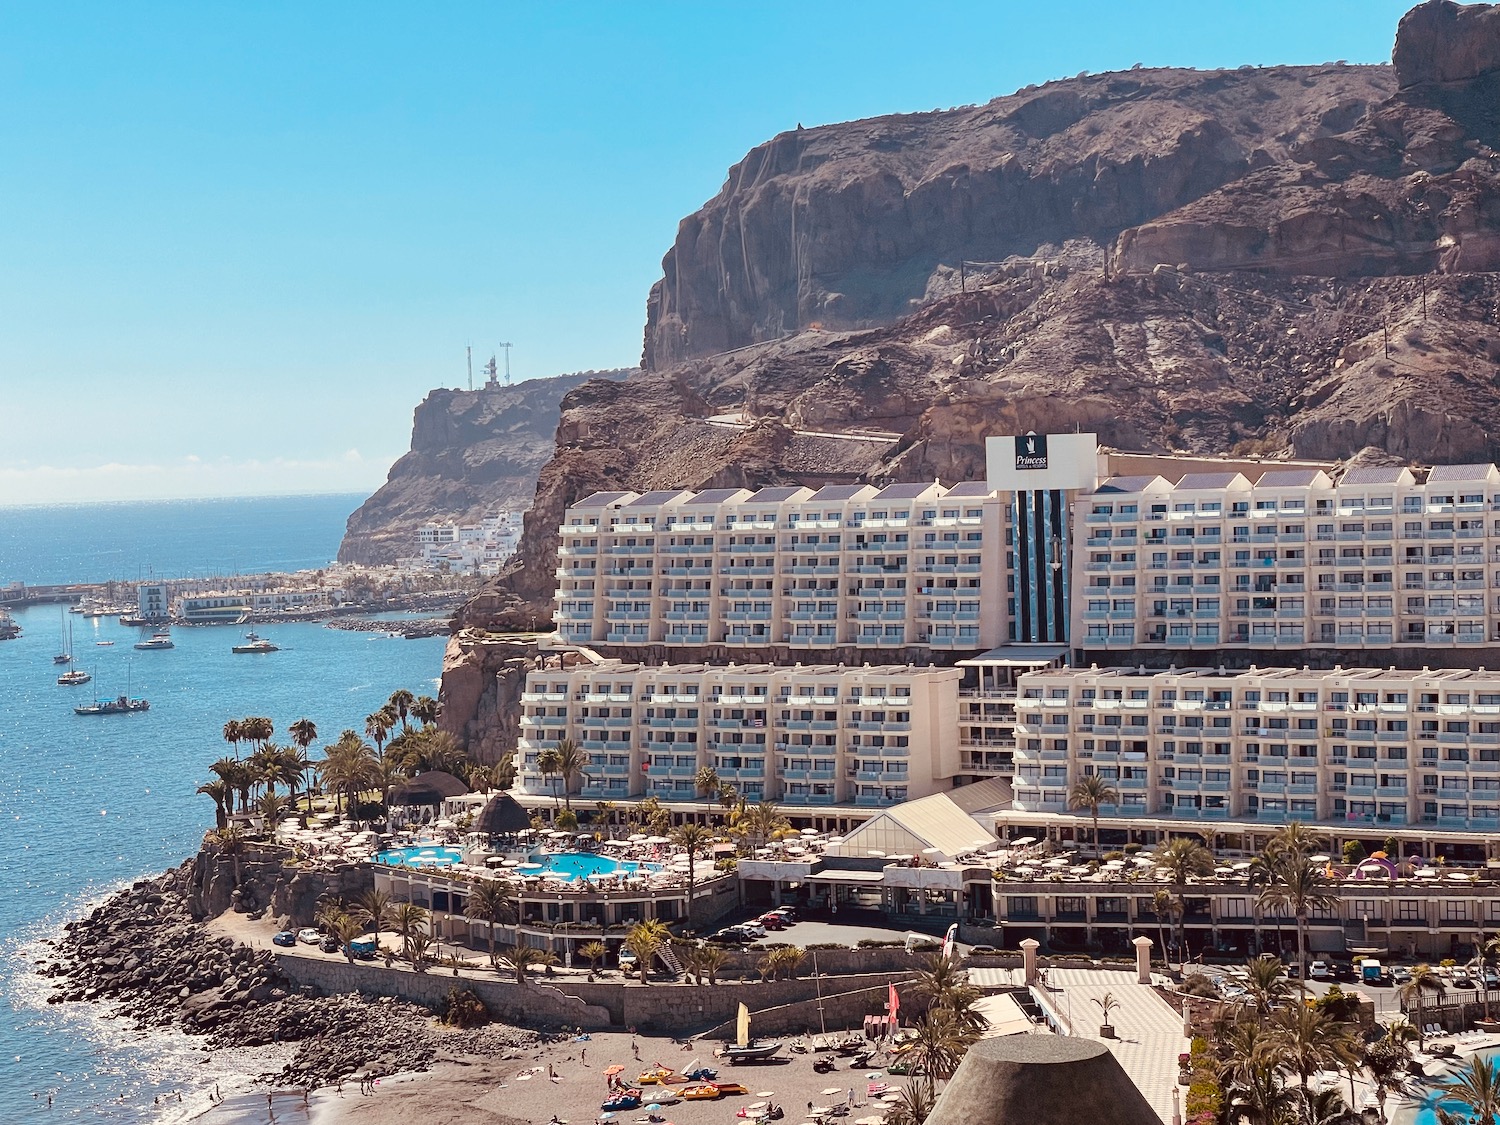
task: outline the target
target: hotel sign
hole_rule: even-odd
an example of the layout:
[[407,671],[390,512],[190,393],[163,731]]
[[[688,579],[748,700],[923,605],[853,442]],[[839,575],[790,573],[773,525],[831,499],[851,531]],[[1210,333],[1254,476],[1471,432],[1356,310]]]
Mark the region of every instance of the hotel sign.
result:
[[1014,437],[1015,447],[1014,468],[1019,471],[1032,470],[1046,470],[1049,466],[1047,443],[1047,435],[1027,434]]

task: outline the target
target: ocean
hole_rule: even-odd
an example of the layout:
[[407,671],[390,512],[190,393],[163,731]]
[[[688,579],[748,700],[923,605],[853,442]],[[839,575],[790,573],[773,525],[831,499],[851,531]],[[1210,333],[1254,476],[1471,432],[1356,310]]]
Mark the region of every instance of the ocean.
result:
[[[76,662],[95,678],[82,687],[58,687],[52,657],[62,642],[64,615],[57,606],[18,611],[23,637],[0,643],[0,1054],[0,1122],[83,1120],[128,1123],[169,1121],[202,1109],[216,1080],[229,1094],[238,1069],[233,1060],[208,1061],[198,1037],[135,1033],[90,1005],[48,1006],[46,982],[30,971],[42,940],[112,889],[176,865],[196,851],[203,832],[213,825],[213,803],[194,792],[210,762],[229,750],[220,733],[225,720],[251,714],[271,715],[280,735],[296,718],[310,717],[320,730],[316,748],[355,727],[397,688],[435,696],[444,642],[329,629],[310,623],[268,626],[260,631],[282,648],[269,655],[234,655],[229,649],[240,633],[229,627],[174,630],[174,650],[135,651],[137,633],[108,618],[65,617],[73,625]],[[135,576],[137,565],[164,575],[318,566],[334,557],[346,516],[359,496],[0,509],[0,579],[34,582]],[[74,716],[74,704],[127,691],[152,702],[147,713],[98,717]],[[159,1108],[154,1099],[176,1091],[185,1099]],[[94,551],[118,564],[99,564]]]

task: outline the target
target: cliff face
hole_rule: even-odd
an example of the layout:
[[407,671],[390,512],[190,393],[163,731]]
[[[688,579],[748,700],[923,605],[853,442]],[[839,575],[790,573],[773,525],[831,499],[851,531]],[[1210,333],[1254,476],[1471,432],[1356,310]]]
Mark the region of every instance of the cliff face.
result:
[[391,467],[386,483],[350,516],[338,556],[341,562],[384,563],[415,552],[415,529],[433,519],[472,523],[502,507],[519,508],[530,502],[540,468],[552,457],[560,401],[566,392],[590,379],[619,379],[629,372],[623,369],[529,380],[506,388],[488,388],[470,392],[445,389],[433,390],[414,412],[411,450]]
[[463,624],[527,629],[548,619],[555,580],[556,530],[568,502],[599,489],[982,478],[987,434],[1080,427],[1121,448],[1345,458],[1361,454],[1439,463],[1500,457],[1500,8],[1431,0],[1402,19],[1392,67],[1281,67],[1220,72],[1136,71],[1056,82],[975,108],[858,122],[781,135],[737,164],[720,195],[684,222],[648,304],[644,370],[619,383],[586,383],[564,398],[556,454],[541,470],[516,567],[464,608]]

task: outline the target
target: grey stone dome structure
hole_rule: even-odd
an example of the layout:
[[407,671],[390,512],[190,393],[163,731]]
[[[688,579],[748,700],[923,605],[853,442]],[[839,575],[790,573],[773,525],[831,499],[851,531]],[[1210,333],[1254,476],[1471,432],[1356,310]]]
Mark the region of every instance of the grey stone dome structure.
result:
[[1049,1035],[1014,1035],[983,1040],[971,1048],[926,1121],[930,1125],[1161,1125],[1160,1118],[1105,1045],[1098,1041]]

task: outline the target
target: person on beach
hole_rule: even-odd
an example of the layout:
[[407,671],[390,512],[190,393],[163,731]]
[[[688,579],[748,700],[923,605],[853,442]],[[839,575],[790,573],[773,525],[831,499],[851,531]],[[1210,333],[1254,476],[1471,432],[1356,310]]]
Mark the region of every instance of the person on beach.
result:
[[584,1066],[588,1065],[586,1061],[587,1048],[583,1048],[580,1053],[580,1060]]

